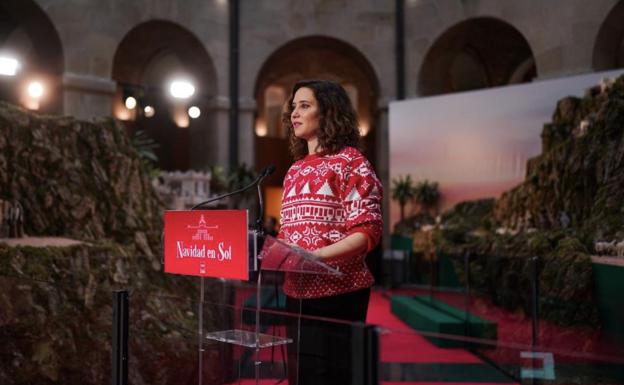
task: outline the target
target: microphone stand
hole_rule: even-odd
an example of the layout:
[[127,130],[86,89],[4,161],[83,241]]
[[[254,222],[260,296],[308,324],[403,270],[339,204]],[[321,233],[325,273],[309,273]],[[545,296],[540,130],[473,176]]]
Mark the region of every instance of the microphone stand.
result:
[[264,178],[270,174],[274,170],[270,170],[270,166],[261,171],[257,177],[249,184],[239,189],[207,200],[199,203],[193,206],[190,210],[195,210],[200,209],[205,205],[212,202],[217,201],[230,196],[245,192],[257,184],[259,185]]
[[[263,179],[272,174],[275,170],[275,165],[269,165],[260,171],[257,177],[249,184],[239,189],[207,200],[197,204],[192,207],[191,210],[197,210],[210,203],[237,194],[245,192],[254,186],[258,187],[257,188],[259,204],[259,211],[257,219],[253,224],[249,226],[249,230],[253,230],[253,236],[250,240],[253,250],[257,250],[262,245],[264,234],[263,218],[264,214],[264,203],[261,185]],[[256,268],[256,263],[254,260],[254,271]],[[260,244],[258,244],[258,240],[260,240]]]
[[262,235],[264,235],[264,227],[263,223],[264,211],[264,206],[263,195],[260,183],[258,183],[257,188],[259,206],[259,210],[255,225],[256,231]]
[[[256,339],[254,368],[255,370],[255,379],[256,385],[259,385],[260,371],[261,360],[260,359],[260,343],[259,339],[260,331],[260,314],[262,295],[261,297],[262,290],[261,286],[262,278],[262,272],[258,263],[257,269],[258,275],[256,278],[257,287],[256,288],[256,301],[255,324],[255,333]],[[259,210],[255,225],[256,236],[261,236],[256,239],[256,246],[258,250],[261,249],[264,241],[264,228],[263,224],[264,208],[264,201],[261,186],[261,182],[263,178],[271,174],[275,169],[275,165],[271,165],[264,169],[263,177],[258,180],[257,189],[259,206]]]

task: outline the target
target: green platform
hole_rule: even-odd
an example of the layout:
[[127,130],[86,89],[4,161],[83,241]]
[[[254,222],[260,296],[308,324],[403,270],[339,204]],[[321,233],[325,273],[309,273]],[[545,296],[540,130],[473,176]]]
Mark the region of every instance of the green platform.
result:
[[624,308],[622,305],[622,293],[624,293],[624,264],[621,259],[617,258],[601,257],[593,257],[593,270],[595,289],[597,304],[601,320],[603,331],[621,344],[624,340]]
[[[391,301],[391,310],[396,316],[416,330],[420,331],[458,336],[465,336],[495,340],[497,336],[497,324],[471,314],[466,315],[464,311],[436,299],[425,296],[410,297],[406,296],[392,296]],[[471,347],[468,342],[438,337],[425,337],[436,346],[447,348],[454,347]]]

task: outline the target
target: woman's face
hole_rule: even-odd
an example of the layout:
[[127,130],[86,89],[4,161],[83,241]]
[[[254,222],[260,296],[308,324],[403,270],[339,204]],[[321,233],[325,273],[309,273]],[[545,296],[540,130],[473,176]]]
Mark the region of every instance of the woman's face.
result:
[[309,141],[316,138],[319,127],[319,120],[320,110],[316,99],[313,92],[310,88],[302,87],[297,90],[294,96],[292,104],[293,110],[291,114],[291,121],[294,131],[294,135],[299,138]]

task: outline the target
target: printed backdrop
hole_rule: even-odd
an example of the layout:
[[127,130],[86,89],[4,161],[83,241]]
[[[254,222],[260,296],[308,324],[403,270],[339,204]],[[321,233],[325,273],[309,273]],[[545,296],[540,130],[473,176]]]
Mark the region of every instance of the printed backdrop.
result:
[[[415,182],[425,179],[439,183],[442,195],[441,210],[445,210],[462,201],[488,197],[497,197],[524,179],[527,160],[541,152],[541,135],[543,124],[549,122],[558,100],[569,95],[582,96],[586,89],[597,84],[604,78],[615,78],[624,71],[618,70],[484,90],[400,101],[391,103],[389,123],[390,139],[390,180],[409,174]],[[399,219],[399,208],[396,202],[391,203],[391,229]],[[406,215],[410,214],[411,207],[407,207]]]

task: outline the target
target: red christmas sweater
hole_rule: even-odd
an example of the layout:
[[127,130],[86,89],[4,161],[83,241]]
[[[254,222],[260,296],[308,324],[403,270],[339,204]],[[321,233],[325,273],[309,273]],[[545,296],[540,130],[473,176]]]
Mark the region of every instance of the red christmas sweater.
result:
[[369,241],[366,252],[358,256],[346,258],[325,258],[321,260],[342,272],[342,276],[287,273],[284,284],[284,291],[288,296],[296,298],[316,298],[345,293],[372,286],[374,280],[364,261],[366,253],[376,246],[380,239],[382,231],[382,216],[381,211],[382,187],[369,162],[358,150],[352,147],[345,147],[336,154],[324,155],[313,154],[295,162],[290,168],[285,176],[281,212],[281,226],[278,238],[310,251],[332,244],[356,232],[364,233]]

